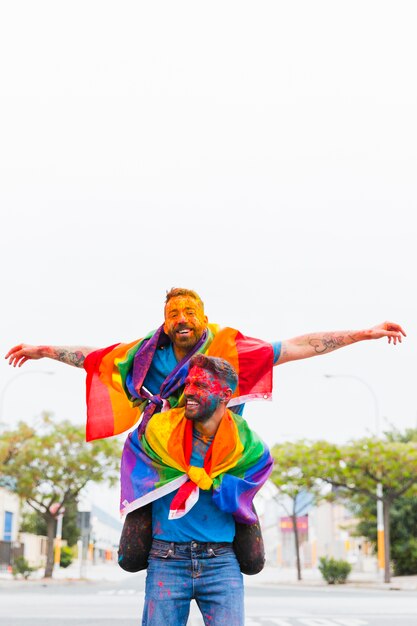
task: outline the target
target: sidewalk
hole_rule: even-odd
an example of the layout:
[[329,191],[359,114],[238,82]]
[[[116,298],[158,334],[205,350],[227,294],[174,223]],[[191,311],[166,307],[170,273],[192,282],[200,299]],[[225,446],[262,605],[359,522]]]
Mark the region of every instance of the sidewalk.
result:
[[[51,582],[57,583],[72,582],[83,580],[94,582],[119,582],[131,580],[138,576],[145,577],[146,572],[142,571],[135,574],[126,572],[114,563],[101,563],[96,565],[88,564],[81,569],[79,563],[75,562],[65,569],[60,568],[55,571]],[[267,565],[262,572],[255,576],[245,576],[245,583],[246,587],[273,586],[320,587],[329,587],[317,569],[305,569],[302,573],[302,581],[298,581],[295,568],[283,568]],[[387,584],[374,573],[351,572],[347,582],[343,587],[348,588],[361,588],[391,590],[401,590],[406,591],[417,590],[417,576],[392,577],[391,582]],[[13,580],[12,574],[0,570],[0,580]],[[42,580],[43,570],[40,570],[31,576],[30,580]]]
[[[284,568],[275,566],[266,566],[262,572],[255,576],[251,577],[245,577],[245,583],[249,586],[280,585],[291,585],[299,587],[324,587],[328,588],[329,586],[323,579],[318,569],[304,569],[302,572],[302,581],[297,581],[297,572],[295,568]],[[341,587],[350,587],[376,589],[391,590],[417,590],[417,575],[411,576],[391,577],[391,583],[384,583],[382,574],[367,572],[352,572],[349,576],[346,584]],[[330,587],[338,587],[340,585],[331,585]]]
[[[35,581],[48,580],[48,583],[56,583],[84,581],[99,582],[119,582],[137,576],[145,576],[145,572],[138,572],[136,575],[122,570],[115,562],[101,563],[94,565],[90,563],[84,564],[81,568],[78,561],[74,561],[68,568],[58,568],[54,570],[52,579],[43,579],[44,568],[41,568],[30,575],[29,581]],[[4,570],[0,570],[0,580],[14,580],[12,574]],[[17,580],[22,581],[22,577]]]

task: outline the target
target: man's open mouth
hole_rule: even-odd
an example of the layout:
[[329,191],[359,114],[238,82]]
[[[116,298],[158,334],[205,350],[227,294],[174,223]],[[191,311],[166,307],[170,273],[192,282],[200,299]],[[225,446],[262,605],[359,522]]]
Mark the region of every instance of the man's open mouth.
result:
[[186,336],[192,333],[192,329],[188,328],[184,328],[186,329],[181,329],[176,331],[177,334],[180,335]]

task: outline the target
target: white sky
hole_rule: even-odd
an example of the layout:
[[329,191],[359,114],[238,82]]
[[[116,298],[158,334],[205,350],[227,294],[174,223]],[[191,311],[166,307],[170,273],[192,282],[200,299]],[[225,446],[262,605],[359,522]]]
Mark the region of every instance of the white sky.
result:
[[[416,3],[398,1],[200,2],[18,1],[0,4],[0,161],[2,353],[18,342],[102,346],[137,338],[161,323],[165,291],[176,285],[192,288],[201,293],[210,320],[268,340],[283,339],[310,331],[365,328],[387,319],[400,322],[409,334],[405,343],[394,348],[383,342],[363,343],[321,358],[289,364],[275,370],[275,401],[246,407],[247,421],[270,443],[304,437],[341,441],[369,433],[375,426],[374,398],[364,384],[349,378],[325,380],[324,373],[359,375],[373,390],[378,400],[382,428],[388,420],[400,428],[416,425],[416,250],[417,158]],[[76,422],[84,422],[84,374],[79,370],[46,360],[27,364],[19,373],[53,371],[55,376],[19,376],[3,360],[0,370],[4,420],[13,424],[20,418],[29,421],[45,409]]]

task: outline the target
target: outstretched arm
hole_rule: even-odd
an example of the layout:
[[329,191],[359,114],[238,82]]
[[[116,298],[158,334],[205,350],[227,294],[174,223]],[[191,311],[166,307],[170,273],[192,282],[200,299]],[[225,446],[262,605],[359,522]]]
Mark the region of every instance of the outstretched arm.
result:
[[402,339],[406,334],[399,324],[389,322],[385,322],[369,329],[352,331],[353,330],[313,333],[282,341],[281,353],[277,363],[278,364],[325,354],[360,341],[387,337],[389,343],[397,344],[397,342],[401,343]]
[[20,344],[10,349],[4,358],[9,359],[9,364],[15,367],[21,367],[27,360],[35,360],[46,357],[77,367],[83,367],[85,357],[96,349],[91,347],[57,346],[33,346],[26,344]]

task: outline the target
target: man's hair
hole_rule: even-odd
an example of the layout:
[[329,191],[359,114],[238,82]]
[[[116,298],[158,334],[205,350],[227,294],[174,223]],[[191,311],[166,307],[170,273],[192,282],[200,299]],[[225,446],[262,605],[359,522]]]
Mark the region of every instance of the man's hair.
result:
[[165,305],[169,302],[170,299],[181,296],[190,297],[196,300],[203,310],[204,312],[204,304],[199,295],[195,291],[187,289],[181,288],[171,288],[171,290],[166,294]]
[[234,392],[238,383],[238,377],[236,372],[232,365],[227,361],[221,358],[215,357],[210,357],[200,353],[197,353],[191,357],[189,364],[189,369],[195,366],[209,371],[226,383],[232,390]]

